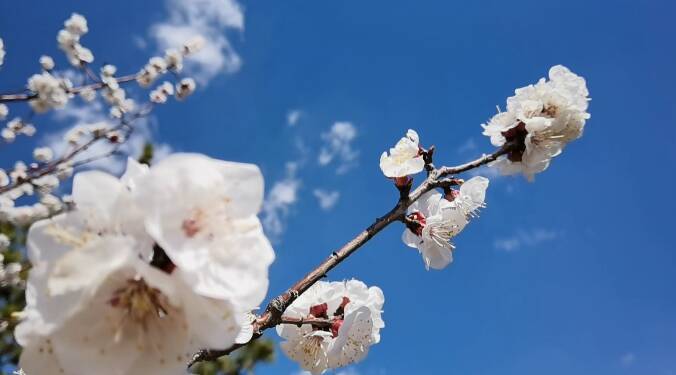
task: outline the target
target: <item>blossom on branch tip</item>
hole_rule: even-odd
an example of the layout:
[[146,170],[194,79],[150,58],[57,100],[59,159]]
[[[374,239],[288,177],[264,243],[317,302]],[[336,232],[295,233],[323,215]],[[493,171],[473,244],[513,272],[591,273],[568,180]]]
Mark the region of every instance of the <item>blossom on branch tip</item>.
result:
[[323,326],[308,324],[295,325],[287,324],[278,325],[276,331],[285,341],[281,345],[282,351],[290,358],[298,362],[303,369],[310,372],[314,375],[323,373],[327,370],[345,366],[358,362],[366,356],[371,346],[380,341],[380,329],[385,326],[381,316],[384,299],[382,291],[377,287],[368,287],[362,282],[355,280],[340,282],[331,282],[319,281],[297,298],[285,312],[285,316],[298,319],[313,318],[322,318],[330,321],[331,326]]
[[390,149],[389,155],[384,151],[380,158],[380,167],[385,176],[391,178],[398,178],[420,173],[424,168],[425,164],[422,153],[420,151],[418,134],[413,130],[409,129],[405,137],[401,138],[394,147]]
[[184,99],[189,96],[194,92],[196,88],[196,84],[194,79],[190,78],[183,78],[176,86],[176,98],[180,100]]
[[50,56],[44,55],[40,57],[39,61],[41,66],[43,70],[49,71],[53,69],[55,65],[54,61]]
[[515,95],[507,99],[507,111],[497,114],[485,125],[483,134],[489,137],[493,146],[500,147],[509,142],[516,145],[507,155],[494,162],[492,166],[498,167],[503,174],[523,173],[530,181],[535,175],[547,169],[552,158],[558,155],[568,143],[582,136],[584,125],[591,115],[587,112],[589,95],[584,78],[573,73],[566,67],[558,65],[549,69],[549,80],[542,78],[535,84],[514,90]]
[[451,242],[452,238],[461,232],[467,224],[469,219],[477,215],[479,209],[485,206],[485,194],[489,181],[485,177],[478,176],[470,179],[461,185],[460,190],[450,194],[451,201],[438,192],[432,190],[424,194],[409,207],[407,217],[407,226],[402,235],[402,240],[407,246],[418,249],[422,256],[426,269],[442,269],[452,262],[452,251],[455,247]]
[[59,47],[65,54],[71,64],[76,67],[80,67],[84,63],[93,63],[94,57],[91,51],[80,44],[80,37],[88,32],[87,20],[81,15],[73,13],[69,19],[64,22],[65,28],[59,31],[57,35],[57,40]]

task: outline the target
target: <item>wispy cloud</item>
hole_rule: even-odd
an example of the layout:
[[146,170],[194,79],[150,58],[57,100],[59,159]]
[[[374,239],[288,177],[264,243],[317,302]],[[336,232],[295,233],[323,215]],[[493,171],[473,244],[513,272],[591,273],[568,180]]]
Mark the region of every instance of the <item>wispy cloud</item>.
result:
[[337,175],[347,172],[351,168],[355,166],[357,162],[358,152],[352,148],[352,143],[357,135],[357,129],[351,122],[335,122],[328,132],[323,133],[321,137],[324,143],[320,150],[318,161],[319,165],[326,166],[335,161],[337,165],[336,170]]
[[166,0],[166,6],[169,14],[167,19],[150,26],[149,33],[161,51],[168,48],[179,48],[187,41],[198,35],[205,37],[206,43],[203,49],[185,61],[185,70],[203,84],[220,73],[225,73],[237,71],[243,62],[232,46],[225,34],[228,30],[243,31],[244,27],[244,15],[241,7],[235,0]]
[[[52,148],[56,155],[62,155],[69,149],[69,145],[65,138],[66,133],[74,127],[90,125],[98,123],[106,123],[110,126],[114,126],[107,114],[107,108],[100,102],[81,104],[71,103],[65,108],[53,113],[55,121],[69,125],[54,132],[45,133],[38,143]],[[129,156],[138,157],[141,153],[145,143],[152,140],[150,123],[153,118],[142,118],[135,121],[133,133],[119,149],[117,154],[99,159],[86,164],[85,168],[91,168],[103,170],[113,174],[119,174],[123,172],[126,165],[126,161]],[[79,161],[104,155],[111,151],[113,147],[109,142],[101,141],[96,143],[88,149],[77,156],[74,161]],[[173,151],[168,144],[158,144],[155,148],[155,161],[159,160]]]
[[321,209],[327,211],[331,210],[337,203],[339,199],[340,195],[340,191],[329,191],[321,189],[316,189],[312,192],[316,198]]
[[533,247],[542,243],[553,240],[560,236],[560,233],[555,231],[544,229],[534,229],[527,231],[519,230],[513,235],[508,237],[496,239],[494,242],[494,247],[499,250],[507,252],[513,252],[525,247]]
[[632,365],[636,362],[637,358],[635,354],[631,352],[630,352],[623,354],[620,360],[620,364],[625,367],[628,367]]
[[292,110],[290,110],[287,114],[287,125],[290,126],[296,126],[303,115],[303,111],[296,109]]
[[464,154],[476,150],[477,146],[475,141],[474,138],[468,138],[467,140],[456,149],[457,153]]
[[262,212],[262,222],[268,234],[275,238],[280,236],[283,232],[285,228],[287,218],[290,213],[290,209],[298,201],[298,192],[301,186],[301,181],[296,177],[298,164],[294,162],[287,162],[285,176],[280,180],[273,184],[265,199]]

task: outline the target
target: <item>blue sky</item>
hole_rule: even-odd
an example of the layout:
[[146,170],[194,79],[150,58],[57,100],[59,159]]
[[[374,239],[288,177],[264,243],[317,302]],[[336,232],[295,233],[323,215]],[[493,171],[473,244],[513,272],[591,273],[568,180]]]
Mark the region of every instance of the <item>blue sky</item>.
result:
[[[516,177],[493,177],[487,198],[488,208],[456,240],[455,262],[443,271],[425,271],[418,254],[400,243],[401,225],[391,226],[330,275],[333,280],[355,277],[382,288],[386,298],[382,342],[374,347],[366,360],[350,370],[357,374],[569,375],[676,374],[676,256],[673,243],[676,142],[674,15],[676,6],[670,1],[518,1],[456,2],[315,1],[243,2],[244,27],[230,22],[228,31],[214,29],[231,43],[230,55],[210,78],[188,102],[158,108],[149,126],[154,139],[175,151],[195,151],[219,158],[256,163],[263,169],[269,191],[277,182],[281,194],[267,213],[283,227],[275,232],[277,259],[271,270],[270,296],[278,294],[393,205],[398,193],[378,170],[378,156],[410,128],[418,129],[423,143],[437,145],[436,163],[456,164],[492,150],[480,127],[514,90],[544,76],[551,65],[564,64],[587,79],[592,99],[585,137],[570,145],[533,184]],[[172,13],[164,1],[51,1],[0,2],[0,33],[8,54],[0,75],[0,90],[22,88],[26,77],[39,69],[37,59],[43,52],[58,57],[57,65],[66,66],[54,43],[56,32],[73,10],[87,16],[91,31],[82,41],[94,51],[98,62],[114,62],[123,73],[137,71],[168,37],[153,35],[149,26],[169,21]],[[35,140],[20,140],[0,153],[2,165],[29,154],[34,145],[70,123],[44,115],[34,119],[40,131]],[[357,134],[341,146],[325,166],[317,161],[333,123],[350,122]],[[299,368],[281,355],[274,365],[261,367],[259,374],[292,374]],[[321,208],[315,195],[317,188],[338,198],[333,206]],[[291,111],[301,113],[293,127],[288,123]],[[232,60],[234,50],[242,63]]]

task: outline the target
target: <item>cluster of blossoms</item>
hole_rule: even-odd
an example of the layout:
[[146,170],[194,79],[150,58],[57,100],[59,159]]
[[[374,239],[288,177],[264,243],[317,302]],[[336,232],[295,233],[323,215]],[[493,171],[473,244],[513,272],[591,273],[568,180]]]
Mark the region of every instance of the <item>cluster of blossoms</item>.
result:
[[275,255],[256,216],[263,198],[263,180],[258,168],[252,165],[226,162],[191,154],[175,154],[149,169],[130,159],[126,173],[119,179],[97,170],[76,175],[73,185],[74,209],[34,224],[29,230],[27,244],[29,258],[33,266],[27,282],[27,305],[14,335],[23,348],[20,365],[29,374],[183,374],[188,357],[199,348],[228,346],[238,342],[247,342],[253,333],[247,313],[258,306],[264,297],[268,286],[267,271]]
[[320,374],[330,369],[346,366],[362,360],[368,353],[370,346],[380,341],[380,329],[385,326],[381,316],[384,299],[382,291],[374,286],[369,288],[362,282],[355,280],[342,282],[329,282],[319,281],[298,298],[285,312],[285,316],[299,319],[324,319],[329,324],[306,324],[298,326],[290,324],[277,325],[277,333],[286,340],[281,345],[283,352],[289,357],[299,363],[304,370],[310,371],[313,375]]
[[[34,135],[36,131],[35,126],[31,124],[26,122],[20,118],[17,117],[5,123],[5,127],[0,130],[0,136],[5,143],[10,143],[14,141],[16,137],[21,135],[30,137]],[[0,105],[0,109],[2,109],[2,105]]]
[[549,80],[542,78],[535,84],[514,90],[516,95],[507,99],[507,111],[498,113],[485,125],[483,134],[489,137],[493,145],[499,147],[508,142],[514,142],[519,146],[507,155],[494,163],[504,174],[522,173],[531,181],[534,175],[543,171],[548,167],[552,158],[560,154],[565,146],[582,135],[585,123],[590,117],[588,111],[589,93],[584,79],[563,66],[558,65],[549,69]]
[[409,207],[407,214],[408,221],[402,237],[403,242],[410,247],[418,249],[422,256],[426,269],[442,269],[452,262],[452,251],[455,247],[451,242],[452,238],[459,234],[464,228],[472,217],[476,217],[480,208],[485,207],[484,198],[489,181],[486,177],[476,176],[463,183],[459,190],[449,189],[443,195],[437,191],[431,190],[423,195]]
[[70,18],[64,22],[64,29],[60,30],[57,35],[57,39],[59,47],[66,55],[71,65],[78,67],[82,66],[82,64],[93,62],[94,57],[91,51],[80,44],[80,38],[88,32],[87,20],[81,14],[73,13]]
[[[410,247],[418,249],[422,256],[426,269],[444,269],[452,260],[452,251],[454,247],[451,242],[452,238],[462,231],[471,218],[477,216],[478,210],[485,206],[485,193],[489,182],[487,178],[477,176],[462,184],[459,190],[446,187],[443,195],[435,190],[430,190],[408,207],[406,227],[402,237],[403,242]],[[405,137],[401,138],[389,153],[385,152],[380,157],[380,168],[385,176],[393,179],[398,187],[403,188],[411,182],[411,176],[420,172],[425,168],[424,151],[419,144],[419,135],[413,130],[409,129]]]
[[[16,162],[13,169],[8,173],[0,168],[0,188],[6,187],[12,183],[12,188],[8,189],[0,194],[0,220],[19,225],[26,225],[61,211],[69,202],[69,196],[60,198],[53,193],[60,186],[60,181],[70,177],[73,170],[65,163],[55,168],[54,174],[49,174],[33,179],[30,183],[26,182],[30,171],[38,169],[41,164],[50,162],[53,157],[53,152],[50,148],[41,147],[34,149],[34,162],[28,165],[20,160]],[[34,196],[38,197],[37,201],[31,205],[16,206],[15,201],[24,196]]]
[[203,48],[205,42],[203,37],[198,36],[185,43],[182,50],[172,49],[165,50],[165,56],[161,57],[157,56],[150,58],[148,62],[137,75],[136,81],[143,87],[148,87],[161,75],[169,71],[176,73],[180,73],[183,68],[183,59],[197,52]]
[[74,95],[70,92],[73,87],[71,81],[66,78],[57,78],[47,71],[31,76],[28,81],[27,88],[38,96],[29,102],[33,110],[38,113],[43,113],[52,109],[59,109],[65,107],[69,99]]

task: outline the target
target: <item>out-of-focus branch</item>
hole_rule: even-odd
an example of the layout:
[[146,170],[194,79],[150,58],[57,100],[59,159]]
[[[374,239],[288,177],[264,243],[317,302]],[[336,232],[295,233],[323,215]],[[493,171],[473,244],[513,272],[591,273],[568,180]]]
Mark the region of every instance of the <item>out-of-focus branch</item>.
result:
[[[31,92],[27,93],[22,93],[0,94],[0,103],[28,101],[37,98],[37,93],[33,93]],[[101,82],[96,82],[72,88],[66,91],[72,94],[77,94],[84,90],[88,89],[97,90],[101,89],[105,87],[105,83]],[[118,83],[125,83],[130,82],[136,80],[137,75],[135,74],[117,77],[116,79]]]
[[[415,189],[406,196],[402,196],[391,210],[381,217],[338,250],[332,252],[328,258],[289,289],[269,302],[264,313],[257,318],[253,323],[254,332],[251,341],[255,340],[260,337],[265,330],[280,324],[298,324],[298,322],[286,322],[283,313],[296,299],[318,281],[327,276],[328,272],[346,259],[377,234],[390,224],[397,221],[405,222],[407,208],[425,193],[435,188],[446,187],[459,184],[459,180],[448,176],[471,170],[487,164],[506,154],[516,146],[508,143],[491,154],[484,155],[470,162],[453,167],[441,167],[437,169],[432,166],[428,171],[428,177]],[[196,353],[188,364],[188,368],[198,362],[214,360],[221,356],[227,355],[248,343],[234,345],[224,350],[205,349]],[[432,165],[431,155],[428,164]]]
[[[22,185],[27,183],[31,184],[35,180],[48,175],[56,173],[62,166],[70,167],[74,168],[96,160],[110,156],[118,152],[121,146],[129,137],[133,131],[133,122],[138,119],[147,115],[152,110],[152,106],[149,106],[145,109],[141,110],[126,118],[122,118],[117,126],[110,129],[93,134],[91,138],[85,142],[73,148],[60,157],[52,161],[39,166],[35,169],[28,169],[26,177],[18,179],[5,186],[0,187],[0,194],[5,193]],[[123,139],[114,144],[113,148],[108,152],[75,162],[72,160],[77,156],[90,148],[96,143],[102,141],[109,141],[109,137],[117,132],[121,133]]]

